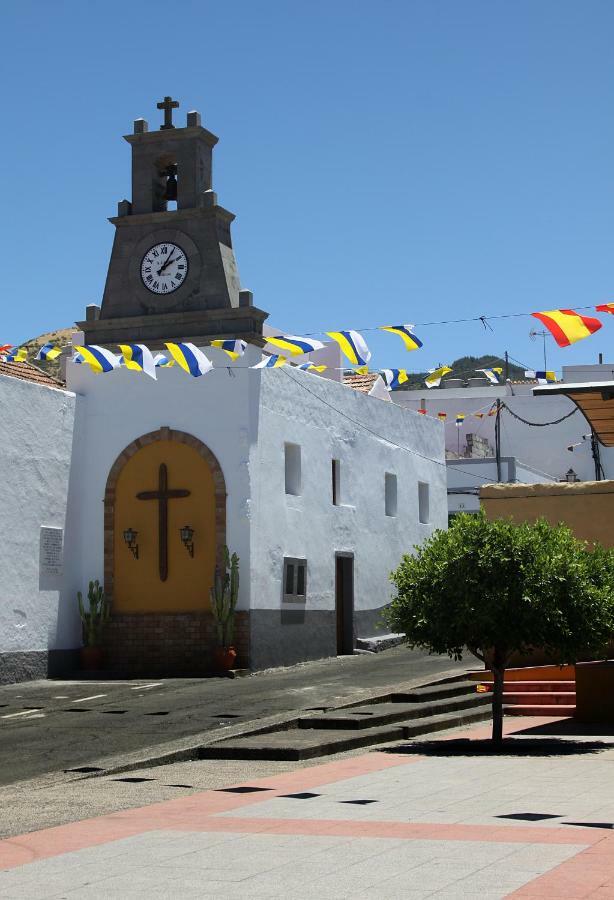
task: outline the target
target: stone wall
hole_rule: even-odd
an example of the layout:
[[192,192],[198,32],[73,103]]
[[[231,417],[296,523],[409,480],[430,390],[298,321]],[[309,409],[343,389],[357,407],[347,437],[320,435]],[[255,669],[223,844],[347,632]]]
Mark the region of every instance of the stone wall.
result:
[[532,522],[542,516],[552,524],[566,523],[578,538],[610,547],[614,547],[614,480],[594,482],[536,484],[528,485],[514,485],[504,484],[483,486],[480,491],[480,502],[488,518],[510,518],[515,522]]

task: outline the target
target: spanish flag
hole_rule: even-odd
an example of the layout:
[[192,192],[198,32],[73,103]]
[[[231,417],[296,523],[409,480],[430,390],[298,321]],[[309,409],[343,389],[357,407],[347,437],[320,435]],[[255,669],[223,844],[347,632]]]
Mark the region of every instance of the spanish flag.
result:
[[566,347],[593,334],[601,328],[602,324],[598,319],[581,315],[573,310],[567,309],[560,309],[533,313],[533,317],[537,318],[550,332],[560,347]]
[[440,412],[437,414],[437,418],[441,421],[445,423],[445,422],[447,418],[447,413],[445,412]]
[[614,302],[609,302],[611,303],[606,303],[598,305],[595,307],[597,311],[607,313],[614,314]]

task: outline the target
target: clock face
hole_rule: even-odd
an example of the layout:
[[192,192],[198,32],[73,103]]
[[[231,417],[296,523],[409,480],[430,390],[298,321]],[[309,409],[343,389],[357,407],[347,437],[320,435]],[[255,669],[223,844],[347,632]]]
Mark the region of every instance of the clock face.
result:
[[145,253],[141,265],[141,276],[144,286],[154,294],[169,294],[176,290],[183,284],[188,272],[188,262],[185,252],[177,245],[170,242],[162,242],[153,246]]

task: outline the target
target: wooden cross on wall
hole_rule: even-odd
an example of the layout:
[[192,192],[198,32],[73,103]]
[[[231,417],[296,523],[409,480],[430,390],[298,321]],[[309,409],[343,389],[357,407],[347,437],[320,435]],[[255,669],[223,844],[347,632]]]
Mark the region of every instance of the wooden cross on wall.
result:
[[159,540],[159,577],[162,582],[166,581],[168,576],[168,501],[172,499],[183,498],[190,495],[190,491],[186,489],[168,489],[168,474],[166,464],[162,463],[159,467],[159,481],[157,490],[140,492],[136,494],[138,500],[158,500]]

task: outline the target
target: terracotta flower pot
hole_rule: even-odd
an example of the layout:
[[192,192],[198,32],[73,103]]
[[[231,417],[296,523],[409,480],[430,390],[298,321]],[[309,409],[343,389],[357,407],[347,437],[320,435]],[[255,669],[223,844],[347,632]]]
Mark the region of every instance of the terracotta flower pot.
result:
[[228,671],[234,668],[236,663],[237,652],[234,647],[215,647],[213,659],[215,671]]
[[82,669],[88,671],[100,670],[103,666],[104,653],[102,647],[85,646],[80,649],[80,660]]

